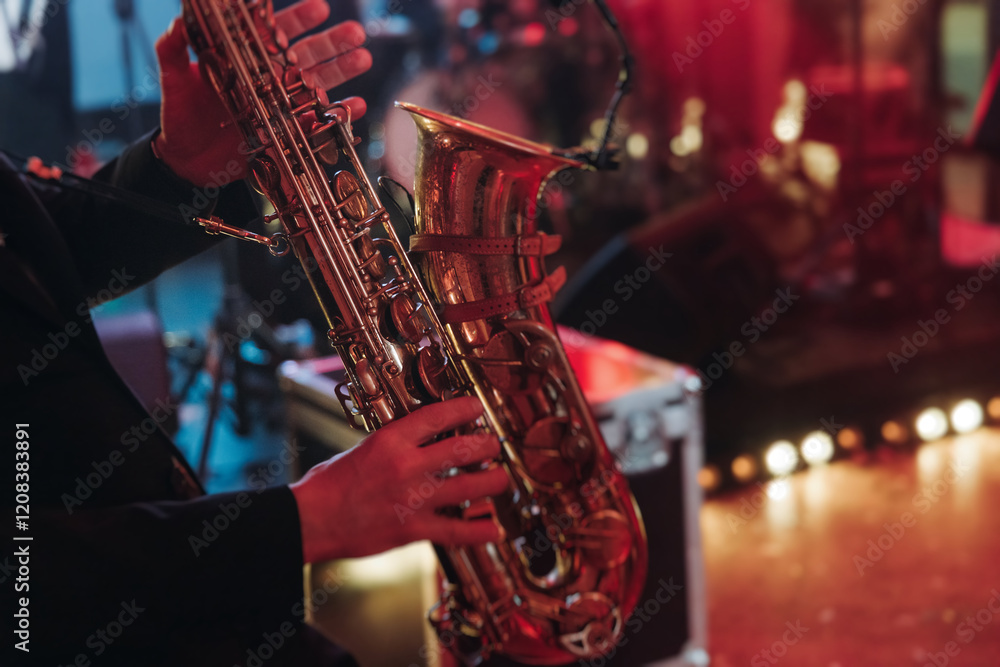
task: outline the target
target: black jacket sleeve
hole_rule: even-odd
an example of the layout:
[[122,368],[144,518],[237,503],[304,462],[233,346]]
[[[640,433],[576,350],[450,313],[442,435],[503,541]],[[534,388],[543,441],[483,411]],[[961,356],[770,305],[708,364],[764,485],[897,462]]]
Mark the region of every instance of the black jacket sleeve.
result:
[[68,513],[61,508],[36,512],[31,519],[34,538],[29,546],[37,627],[31,645],[34,653],[69,663],[80,653],[95,657],[107,640],[99,633],[115,620],[130,625],[114,642],[116,655],[132,647],[151,647],[171,636],[186,638],[204,628],[213,628],[217,641],[251,641],[263,631],[277,631],[283,622],[298,625],[302,620],[302,553],[295,500],[287,486],[256,493],[246,492],[214,495],[181,502],[147,502]]
[[[0,396],[0,420],[11,429],[17,423],[31,424],[24,480],[30,500],[23,512],[14,509],[15,494],[7,494],[7,526],[15,526],[15,514],[28,514],[25,541],[10,541],[0,553],[3,614],[9,622],[23,605],[30,615],[30,654],[14,651],[10,633],[0,664],[147,664],[233,664],[246,661],[245,650],[290,623],[302,637],[302,551],[297,506],[288,487],[187,499],[170,482],[179,456],[167,437],[122,384],[104,358],[75,339],[47,359],[45,369],[11,394]],[[90,295],[106,287],[109,271],[126,267],[136,286],[217,241],[198,228],[187,229],[141,215],[132,208],[44,185],[31,185],[36,196],[62,234]],[[165,202],[190,202],[198,192],[169,173],[152,154],[148,138],[132,147],[100,175],[104,180]],[[23,349],[13,359],[31,359],[31,350],[43,350],[61,330],[0,298],[0,330],[17,338]],[[244,184],[227,186],[217,197],[217,213],[254,215]],[[126,436],[137,428],[145,435],[133,448]],[[8,431],[8,451],[15,462],[13,429]]]
[[154,131],[133,144],[96,174],[95,179],[159,202],[158,210],[177,212],[177,222],[172,223],[139,208],[64,188],[36,185],[36,192],[65,239],[81,276],[86,296],[92,297],[105,288],[113,270],[130,275],[126,291],[145,284],[164,271],[216,244],[222,237],[209,235],[200,226],[181,223],[185,215],[218,215],[231,224],[243,225],[259,217],[244,181],[235,181],[230,172],[220,168],[212,184],[199,188],[173,174],[153,153],[151,145]]

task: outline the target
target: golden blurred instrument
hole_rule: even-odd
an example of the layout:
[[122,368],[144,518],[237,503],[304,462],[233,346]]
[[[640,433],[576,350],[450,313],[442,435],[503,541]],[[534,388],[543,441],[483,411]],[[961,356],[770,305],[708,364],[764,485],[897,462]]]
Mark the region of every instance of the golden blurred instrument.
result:
[[[548,274],[543,259],[558,248],[559,239],[538,232],[530,210],[546,180],[559,170],[584,166],[552,149],[445,115],[401,103],[418,125],[415,229],[407,253],[357,155],[349,108],[307,85],[267,0],[183,0],[185,28],[203,71],[229,109],[250,148],[252,185],[272,203],[284,231],[268,239],[234,229],[215,219],[202,221],[209,231],[256,239],[278,254],[290,248],[302,262],[328,322],[330,342],[344,360],[349,379],[336,392],[353,426],[374,430],[428,403],[472,393],[484,402],[483,426],[500,437],[510,489],[504,495],[454,508],[457,517],[492,517],[506,532],[505,542],[473,547],[437,549],[447,583],[441,601],[429,614],[444,644],[474,665],[496,652],[530,664],[556,664],[603,655],[615,645],[644,585],[647,555],[644,530],[635,503],[587,405],[556,332],[546,304],[564,281],[563,269]],[[341,166],[330,178],[326,167]]]

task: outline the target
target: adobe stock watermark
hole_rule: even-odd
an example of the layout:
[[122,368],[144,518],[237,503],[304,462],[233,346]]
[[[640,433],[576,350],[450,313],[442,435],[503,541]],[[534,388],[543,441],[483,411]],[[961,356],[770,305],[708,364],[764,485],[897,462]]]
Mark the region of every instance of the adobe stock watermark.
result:
[[75,478],[76,485],[72,493],[63,493],[60,498],[68,514],[73,514],[75,508],[82,505],[98,489],[126,462],[126,454],[134,453],[141,443],[146,441],[151,435],[159,430],[161,424],[168,420],[178,409],[178,405],[161,399],[157,399],[148,416],[139,424],[133,426],[119,438],[125,450],[113,449],[103,460],[90,462],[93,471]]
[[[647,250],[647,256],[644,262],[631,272],[623,276],[615,282],[613,289],[614,293],[620,296],[623,303],[630,301],[652,278],[656,272],[660,271],[666,264],[666,260],[674,257],[673,253],[666,252],[662,243],[659,247],[650,246]],[[620,308],[618,299],[608,298],[595,310],[587,310],[585,315],[586,321],[577,326],[576,330],[586,335],[594,336],[599,329],[607,324],[610,317],[618,313]]]
[[[704,54],[706,50],[712,47],[725,31],[728,26],[733,24],[737,18],[736,12],[729,7],[721,11],[717,18],[709,19],[702,21],[703,30],[694,35],[687,38],[684,51],[675,51],[672,55],[673,62],[679,73],[683,73],[685,67],[691,65]],[[752,0],[730,0],[741,13],[749,8]]]
[[135,85],[128,95],[114,100],[111,107],[112,116],[105,116],[92,127],[82,132],[83,139],[74,146],[66,145],[65,164],[53,163],[65,171],[71,172],[81,165],[82,156],[95,156],[99,146],[118,129],[118,123],[125,121],[141,103],[154,94],[159,88],[159,76],[157,70],[147,65],[142,81]]
[[[243,514],[245,510],[252,506],[254,498],[247,492],[239,492],[232,497],[230,501],[223,501],[218,504],[219,511],[213,516],[202,521],[200,534],[189,534],[187,540],[189,546],[196,557],[220,538]],[[282,472],[295,462],[299,453],[304,452],[305,447],[287,441],[281,452],[266,466],[261,467],[251,475],[251,488],[258,495],[267,489],[269,483],[275,481]]]
[[658,581],[658,588],[643,602],[637,604],[628,620],[624,629],[612,647],[604,655],[587,660],[579,660],[578,664],[582,667],[603,667],[614,658],[619,649],[627,645],[631,638],[636,636],[661,612],[663,608],[678,596],[684,589],[683,584],[675,584],[672,576],[667,580],[661,577]]
[[[210,182],[199,187],[193,187],[191,201],[178,205],[178,210],[182,216],[189,220],[200,216],[209,210],[220,195],[223,188],[236,181],[240,180],[245,173],[249,160],[242,161],[234,158],[228,162],[223,170],[209,173]],[[240,145],[239,151],[241,155],[248,156],[254,154],[245,142]]]
[[[951,322],[952,316],[948,309],[942,308],[935,311],[934,316],[926,320],[918,320],[916,332],[901,338],[901,346],[898,351],[888,352],[887,359],[895,374],[899,373],[902,367],[914,359],[940,332],[945,325]],[[1000,271],[1000,264],[996,254],[991,258],[982,257],[982,263],[976,274],[967,279],[965,283],[960,283],[947,293],[946,301],[953,306],[955,312],[963,310]]]
[[587,0],[563,0],[558,7],[558,11],[551,8],[546,9],[544,16],[548,24],[550,29],[556,29],[563,20],[572,16],[582,5],[587,4]]
[[565,511],[549,515],[549,520],[544,527],[539,527],[530,533],[520,536],[514,540],[521,552],[530,561],[545,554],[554,546],[563,542],[563,536],[581,521],[587,514],[587,508],[593,505],[591,498],[599,498],[618,480],[621,469],[626,465],[628,456],[637,456],[633,453],[627,452],[623,455],[615,454],[615,468],[603,468],[600,474],[585,482],[580,488],[580,495],[584,502],[574,500],[565,506]]
[[[567,189],[574,185],[579,175],[585,172],[577,169],[563,169],[546,182],[544,187],[537,198],[525,202],[524,212],[518,211],[511,214],[512,222],[519,223],[518,216],[523,215],[527,220],[535,221],[539,219],[543,213],[555,204],[562,203],[567,193]],[[628,124],[617,116],[613,122],[609,136],[609,142],[619,142],[628,129]]]
[[332,576],[325,577],[321,587],[312,588],[306,597],[292,606],[290,615],[298,621],[285,621],[279,624],[275,630],[261,633],[259,643],[246,649],[246,659],[242,664],[236,664],[232,667],[262,667],[268,661],[275,657],[282,648],[296,635],[307,612],[314,613],[344,586],[346,575],[338,569]]
[[872,196],[874,200],[867,207],[861,206],[857,209],[858,216],[854,224],[845,222],[843,229],[849,241],[854,244],[856,238],[861,236],[870,229],[906,194],[910,186],[918,182],[957,142],[962,136],[952,130],[952,125],[945,128],[939,128],[935,139],[930,146],[920,153],[913,156],[900,167],[903,175],[908,177],[909,186],[901,178],[892,182],[887,190],[876,190]]
[[[958,640],[967,645],[971,643],[979,633],[984,632],[1000,612],[1000,592],[994,587],[990,592],[992,596],[987,600],[986,604],[973,615],[968,616],[956,626],[955,631]],[[962,648],[957,641],[948,641],[940,652],[926,652],[924,667],[947,667],[953,659],[961,653]]]
[[757,517],[766,504],[769,497],[767,486],[773,482],[785,481],[788,477],[780,477],[766,483],[762,482],[756,482],[757,490],[748,496],[744,495],[741,499],[738,514],[731,512],[727,512],[726,517],[727,524],[734,535],[738,533],[739,528],[744,526]]
[[770,647],[761,650],[751,658],[751,667],[765,667],[776,664],[788,654],[789,649],[797,644],[809,629],[801,624],[801,620],[796,620],[794,624],[790,621],[785,623],[786,629],[779,640],[772,643]]
[[[745,150],[748,158],[739,164],[731,164],[728,181],[717,180],[716,187],[723,202],[728,202],[729,198],[735,194],[759,173],[767,159],[778,154],[783,146],[775,137],[769,137],[761,148]],[[794,126],[801,127],[818,111],[822,108],[831,97],[833,93],[827,90],[826,84],[812,85],[804,105],[800,108],[784,112],[775,124],[780,127]]]
[[92,653],[84,652],[79,653],[67,667],[88,667],[91,663],[91,659],[100,657],[125,633],[126,629],[134,624],[145,608],[138,606],[137,601],[134,599],[129,602],[121,601],[121,611],[117,613],[116,618],[108,623],[96,629],[85,641],[86,648],[92,649]]
[[[385,3],[385,7],[375,16],[370,17],[364,22],[363,27],[367,37],[371,38],[380,36],[389,26],[393,17],[402,13],[405,7],[403,0],[389,0]],[[412,0],[406,0],[407,4]]]
[[[740,330],[742,335],[746,338],[748,344],[754,344],[777,322],[780,316],[786,313],[802,296],[793,294],[790,287],[776,290],[776,297],[771,305],[743,324]],[[737,360],[746,354],[748,347],[741,341],[737,340],[732,342],[722,353],[717,352],[713,353],[714,361],[703,370],[698,368],[697,374],[701,381],[701,393],[706,391],[729,370],[733,368]]]
[[273,315],[277,308],[286,302],[289,294],[295,292],[300,289],[302,285],[309,285],[309,276],[319,268],[319,264],[312,256],[307,256],[282,273],[280,281],[287,288],[274,288],[264,299],[254,299],[251,303],[251,309],[249,313],[239,315],[235,321],[235,328],[231,331],[222,332],[221,339],[228,351],[232,352],[236,350],[242,341],[250,339],[255,331],[264,325],[267,319]]
[[894,3],[888,18],[879,19],[876,24],[884,40],[888,41],[891,34],[898,31],[926,4],[928,0],[905,0],[901,2]]
[[456,440],[453,449],[453,454],[458,461],[447,460],[443,462],[439,471],[435,472],[428,471],[424,472],[425,481],[414,487],[408,489],[404,505],[400,503],[394,503],[393,509],[402,525],[426,504],[448,480],[452,479],[451,470],[467,465],[476,459],[476,451],[488,442],[493,436],[486,431],[462,437]]
[[[486,76],[477,76],[477,84],[474,90],[463,99],[453,104],[450,110],[450,115],[463,119],[467,118],[470,114],[476,111],[503,85],[503,81],[495,80],[491,72]],[[400,154],[396,162],[400,170],[404,172],[409,169],[413,169],[417,163],[418,151],[415,149],[408,154]]]
[[[912,512],[906,511],[901,514],[896,522],[883,524],[883,532],[873,540],[868,540],[866,544],[867,548],[864,552],[853,556],[853,562],[861,578],[865,575],[865,570],[871,568],[878,562],[905,537],[908,530],[913,528],[917,523],[918,516]],[[973,466],[959,459],[951,465],[942,478],[923,487],[913,498],[911,502],[913,506],[920,515],[926,515]]]
[[[9,23],[12,27],[0,32],[0,49],[8,55],[0,65],[0,73],[10,71],[24,71],[28,66],[34,53],[39,49],[40,35],[43,28],[68,4],[69,0],[49,0],[45,2],[28,3],[30,6],[25,16],[15,23]],[[17,3],[17,7],[23,7],[25,3]]]
[[114,270],[106,288],[100,290],[93,296],[78,304],[75,311],[81,320],[69,320],[61,330],[49,332],[47,336],[50,342],[32,350],[30,360],[17,366],[17,371],[23,383],[27,387],[31,380],[39,376],[83,331],[80,322],[88,323],[92,322],[91,310],[96,308],[100,305],[117,297],[124,293],[136,276],[128,273],[124,266],[121,270]]

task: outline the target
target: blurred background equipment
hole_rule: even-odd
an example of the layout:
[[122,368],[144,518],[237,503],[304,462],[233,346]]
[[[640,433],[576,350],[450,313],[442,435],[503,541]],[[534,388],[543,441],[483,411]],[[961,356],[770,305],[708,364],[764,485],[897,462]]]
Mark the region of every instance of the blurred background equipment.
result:
[[[1000,41],[1000,3],[995,0],[832,0],[610,0],[635,57],[634,89],[611,128],[603,119],[619,68],[617,43],[591,4],[550,0],[362,0],[335,3],[330,22],[356,16],[369,34],[376,67],[342,93],[366,96],[370,112],[358,127],[369,172],[409,183],[413,172],[413,124],[391,105],[398,98],[540,141],[592,150],[608,132],[621,153],[617,171],[558,175],[529,210],[543,229],[563,235],[565,245],[553,263],[567,266],[571,279],[555,304],[561,324],[685,365],[697,379],[704,416],[704,464],[695,477],[709,500],[701,515],[709,576],[709,651],[717,664],[745,664],[773,646],[795,614],[811,629],[805,641],[786,647],[788,664],[876,664],[841,638],[855,636],[879,664],[931,661],[954,636],[962,615],[978,611],[989,597],[983,583],[1000,577],[987,535],[1000,534],[995,514],[997,445],[1000,424],[999,281],[1000,203],[995,59]],[[98,308],[97,320],[144,315],[119,329],[149,343],[162,325],[172,400],[180,400],[178,443],[192,461],[206,450],[206,482],[213,492],[289,481],[296,472],[276,463],[287,421],[275,369],[324,355],[322,321],[295,266],[248,244],[235,246],[226,270],[223,250],[212,251],[161,277],[154,285]],[[148,70],[147,40],[165,29],[179,2],[0,2],[0,146],[87,174],[157,122],[158,89]],[[876,569],[859,576],[853,560],[881,537],[868,526],[893,525],[933,485],[948,484],[928,512]],[[647,522],[677,539],[676,528],[656,521],[686,504],[674,480],[649,493]],[[287,407],[295,433],[329,422],[321,407],[302,400],[301,386]],[[987,664],[1000,650],[995,636],[984,633],[962,649],[962,660]],[[390,586],[392,567],[379,560],[359,581]],[[625,420],[630,433],[656,433],[656,421],[641,411]],[[225,356],[214,351],[220,331],[237,333]],[[961,463],[975,472],[948,483],[949,466]],[[127,351],[111,332],[107,345]],[[254,316],[267,326],[240,327]],[[208,407],[217,388],[218,416]],[[128,352],[115,357],[127,373]],[[299,466],[318,460],[307,450]],[[659,644],[674,647],[684,633]]]

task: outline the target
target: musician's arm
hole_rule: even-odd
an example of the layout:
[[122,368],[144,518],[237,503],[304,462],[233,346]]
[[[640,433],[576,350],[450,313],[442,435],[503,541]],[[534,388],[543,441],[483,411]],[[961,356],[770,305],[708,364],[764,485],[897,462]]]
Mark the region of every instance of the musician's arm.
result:
[[[153,646],[169,637],[183,637],[215,626],[239,634],[241,628],[279,628],[283,622],[297,625],[302,619],[302,552],[296,503],[287,486],[274,489],[215,495],[189,501],[140,503],[68,513],[63,508],[32,512],[31,592],[33,623],[32,652],[46,653],[46,647],[78,647],[78,652],[94,653],[87,639],[127,610],[136,617],[114,642],[119,646]],[[45,655],[53,659],[72,662],[74,655]]]
[[[179,20],[155,43],[161,70],[161,131],[155,136],[156,158],[150,137],[143,138],[100,172],[97,178],[172,205],[185,214],[210,214],[214,198],[220,198],[214,212],[232,225],[245,225],[257,216],[244,179],[252,155],[218,95],[202,77],[197,64],[191,62],[182,25]],[[70,245],[90,296],[105,288],[112,271],[124,268],[136,276],[128,289],[141,285],[166,269],[211,246],[219,238],[207,236],[200,228],[167,223],[132,209],[72,193],[50,193],[47,202]],[[360,23],[346,22],[297,42],[291,49],[316,85],[329,90],[370,69],[372,55],[361,46],[367,37]],[[330,12],[324,0],[304,0],[278,13],[275,20],[292,41],[323,22]],[[367,107],[361,98],[348,98],[353,118],[362,117]]]

